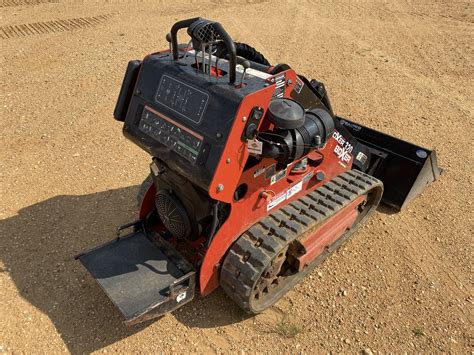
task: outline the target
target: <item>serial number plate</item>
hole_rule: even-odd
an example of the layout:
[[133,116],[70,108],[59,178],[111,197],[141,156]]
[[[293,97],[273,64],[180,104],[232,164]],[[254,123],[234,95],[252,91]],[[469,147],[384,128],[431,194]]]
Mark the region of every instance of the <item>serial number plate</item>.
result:
[[197,124],[201,122],[208,103],[209,95],[205,92],[189,85],[177,79],[171,77],[163,74],[155,97],[155,101],[181,116]]

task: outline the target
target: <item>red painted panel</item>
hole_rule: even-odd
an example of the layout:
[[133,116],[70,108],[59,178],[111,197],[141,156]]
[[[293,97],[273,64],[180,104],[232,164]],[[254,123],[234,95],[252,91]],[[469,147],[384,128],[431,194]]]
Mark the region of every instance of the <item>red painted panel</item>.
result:
[[[237,186],[244,182],[248,185],[248,192],[242,200],[231,203],[231,215],[216,234],[203,260],[200,271],[200,288],[202,295],[207,295],[219,286],[219,277],[220,263],[233,242],[246,230],[258,221],[274,211],[310,192],[350,168],[350,163],[345,166],[339,164],[339,160],[334,153],[334,149],[337,143],[332,137],[320,152],[324,159],[319,163],[310,161],[310,166],[307,173],[295,175],[290,174],[293,163],[286,168],[286,176],[270,186],[270,180],[265,178],[265,173],[254,178],[254,173],[262,167],[266,168],[275,162],[271,159],[264,159],[256,166],[243,172],[242,176]],[[274,210],[267,211],[267,199],[261,196],[262,191],[267,191],[271,195],[276,196],[302,181],[302,190],[277,206]],[[315,177],[318,172],[324,172],[325,179],[319,182]],[[309,179],[305,180],[309,175]]]
[[310,235],[305,236],[304,240],[300,240],[302,245],[305,247],[306,253],[298,258],[300,271],[313,260],[324,251],[324,249],[336,241],[348,229],[353,225],[357,218],[358,214],[357,207],[365,200],[365,196],[361,196],[354,201],[337,214],[330,218]]
[[[309,164],[307,171],[300,173],[290,173],[294,162],[285,169],[285,176],[272,184],[269,176],[268,178],[264,170],[270,168],[274,163],[274,159],[263,159],[255,166],[244,171],[245,164],[249,156],[246,143],[241,140],[241,135],[246,123],[241,119],[248,116],[255,105],[266,109],[271,99],[275,86],[269,78],[269,86],[246,97],[240,106],[226,146],[221,157],[209,190],[210,197],[231,204],[231,212],[229,217],[216,234],[203,259],[200,271],[200,290],[203,295],[207,295],[219,286],[219,271],[222,260],[228,250],[236,239],[246,230],[258,221],[274,211],[310,192],[334,177],[351,168],[351,162],[343,165],[333,151],[338,144],[335,139],[330,138],[325,147],[319,151],[313,151],[308,154]],[[268,198],[282,194],[297,184],[301,184],[301,190],[282,202],[272,210],[267,210]],[[139,218],[145,218],[154,206],[155,187],[152,185],[146,194],[140,208]],[[285,97],[289,97],[296,82],[296,73],[291,69],[286,71],[286,80],[290,79],[292,83],[285,87]],[[243,183],[247,184],[248,190],[245,197],[239,201],[233,201],[233,194],[236,187]],[[324,172],[324,180],[318,181],[315,177],[318,172]],[[224,190],[217,192],[217,187],[220,183],[224,185]],[[267,121],[263,129],[271,128]],[[257,174],[262,168],[264,173]],[[262,193],[268,197],[263,198]]]
[[140,206],[139,213],[139,219],[145,219],[149,212],[154,208],[155,208],[155,199],[156,189],[154,184],[152,184],[148,189],[145,194]]

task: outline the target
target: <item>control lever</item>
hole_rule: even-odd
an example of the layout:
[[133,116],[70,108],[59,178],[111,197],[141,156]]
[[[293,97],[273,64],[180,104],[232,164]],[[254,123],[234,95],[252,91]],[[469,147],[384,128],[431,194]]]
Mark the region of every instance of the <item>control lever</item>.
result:
[[[169,47],[170,57],[173,58],[172,45],[172,38],[171,33],[167,33],[166,37],[166,41],[169,43]],[[185,53],[183,57],[183,59],[186,59],[188,53],[191,45],[192,44],[192,40],[190,40],[185,49],[186,49]]]
[[186,58],[188,53],[189,53],[191,47],[192,41],[193,40],[190,40],[187,45],[186,47],[186,51],[183,57],[184,61]]
[[204,75],[206,73],[205,60],[205,56],[206,52],[205,47],[206,49],[206,44],[201,42],[201,48],[202,64],[202,71]]
[[166,41],[167,41],[169,45],[169,49],[170,57],[172,57],[172,40],[171,33],[167,33],[166,36]]
[[215,67],[216,77],[218,81],[219,79],[219,75],[218,62],[220,58],[218,57],[216,57],[215,60]]
[[240,89],[242,86],[246,71],[250,66],[250,62],[244,58],[239,56],[237,56],[236,59],[236,63],[242,65],[244,69],[241,77],[241,81],[239,85],[238,86]]

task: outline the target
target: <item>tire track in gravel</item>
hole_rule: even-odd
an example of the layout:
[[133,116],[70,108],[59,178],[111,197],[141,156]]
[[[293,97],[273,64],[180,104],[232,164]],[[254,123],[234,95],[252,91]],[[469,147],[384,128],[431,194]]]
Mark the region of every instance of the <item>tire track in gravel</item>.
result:
[[94,27],[103,23],[110,19],[112,15],[110,14],[104,14],[106,15],[101,15],[89,17],[83,17],[67,19],[59,19],[47,21],[5,26],[0,27],[0,39],[8,39],[25,37],[29,36],[40,35],[63,32],[85,29]]
[[4,0],[0,2],[0,8],[7,7],[27,6],[31,6],[43,4],[48,3],[59,3],[59,0]]

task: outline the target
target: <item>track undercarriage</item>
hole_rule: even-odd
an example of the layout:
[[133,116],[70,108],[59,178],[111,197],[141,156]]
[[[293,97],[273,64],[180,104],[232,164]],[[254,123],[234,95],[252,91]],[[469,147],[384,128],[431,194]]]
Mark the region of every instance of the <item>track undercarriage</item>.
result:
[[348,171],[331,180],[310,193],[272,213],[254,225],[239,237],[230,250],[224,261],[221,272],[221,285],[228,295],[242,308],[250,313],[258,313],[272,305],[282,296],[346,241],[375,210],[381,198],[383,191],[382,183],[373,177],[357,171]]

